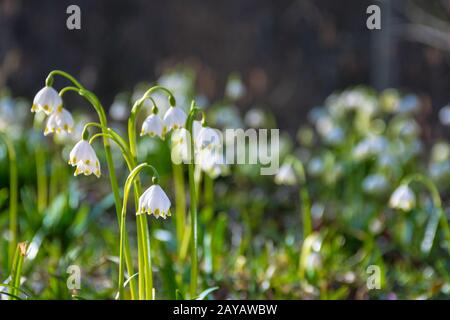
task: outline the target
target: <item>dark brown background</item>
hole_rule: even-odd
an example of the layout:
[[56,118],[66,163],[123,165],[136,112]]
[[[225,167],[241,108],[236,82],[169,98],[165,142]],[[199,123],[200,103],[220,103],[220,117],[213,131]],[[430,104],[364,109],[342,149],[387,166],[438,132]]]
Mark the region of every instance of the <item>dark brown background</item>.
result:
[[[309,0],[287,1],[265,0],[191,1],[102,1],[84,0],[34,1],[0,0],[0,86],[10,86],[14,95],[32,97],[41,86],[48,71],[59,67],[76,75],[108,105],[118,91],[131,89],[138,81],[155,79],[166,67],[186,62],[198,71],[198,88],[211,99],[222,97],[224,82],[230,72],[239,71],[249,87],[249,96],[239,104],[244,109],[256,104],[271,108],[276,115],[282,128],[294,129],[307,110],[319,103],[331,92],[355,84],[369,84],[378,88],[395,87],[420,94],[428,103],[428,117],[435,119],[436,110],[450,101],[449,33],[450,1],[419,1]],[[371,4],[379,4],[382,8],[382,31],[369,31],[366,27],[366,7]],[[66,27],[66,9],[69,4],[79,4],[82,14],[82,31],[69,31]]]

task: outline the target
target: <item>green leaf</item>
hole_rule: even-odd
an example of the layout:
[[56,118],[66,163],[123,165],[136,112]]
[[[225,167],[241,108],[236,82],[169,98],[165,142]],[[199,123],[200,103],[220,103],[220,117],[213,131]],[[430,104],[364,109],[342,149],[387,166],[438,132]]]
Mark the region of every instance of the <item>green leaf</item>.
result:
[[185,300],[184,296],[183,295],[179,289],[177,289],[176,288],[175,293],[176,300]]
[[200,293],[196,299],[197,300],[204,300],[208,295],[214,291],[218,290],[220,288],[216,286],[217,287],[211,287],[207,289]]

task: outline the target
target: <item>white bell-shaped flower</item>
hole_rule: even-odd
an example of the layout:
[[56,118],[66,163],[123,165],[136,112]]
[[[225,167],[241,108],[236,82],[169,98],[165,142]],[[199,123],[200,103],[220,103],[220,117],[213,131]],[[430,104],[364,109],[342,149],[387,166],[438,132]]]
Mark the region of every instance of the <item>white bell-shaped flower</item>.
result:
[[33,112],[37,112],[44,111],[48,116],[55,110],[62,106],[62,99],[56,90],[49,86],[46,86],[39,91],[35,96],[33,102],[31,110]]
[[181,108],[177,107],[170,107],[166,112],[164,116],[164,123],[167,132],[171,131],[173,129],[177,129],[182,128],[186,125],[185,124],[187,117],[185,113]]
[[[190,159],[190,134],[188,130],[184,128],[180,128],[173,131],[171,137],[171,159],[173,163],[178,164],[185,163],[189,163]],[[202,126],[200,121],[194,120],[192,129],[193,133],[194,149],[195,147],[195,142],[197,137]]]
[[274,179],[276,184],[283,185],[293,185],[297,184],[297,177],[294,170],[293,166],[291,164],[285,163],[279,169]]
[[414,208],[416,204],[416,200],[414,192],[406,185],[400,185],[394,192],[391,196],[389,201],[389,205],[391,208],[404,210],[405,211],[409,211],[413,208]]
[[208,148],[197,151],[195,159],[197,164],[201,170],[208,174],[213,179],[217,177],[226,173],[228,169],[226,165],[225,160],[220,148],[214,148],[210,149]]
[[76,167],[74,175],[76,176],[80,174],[88,175],[93,174],[100,178],[101,171],[100,170],[100,164],[95,152],[95,151],[87,140],[80,140],[74,147],[71,151],[69,157],[69,164]]
[[171,203],[168,197],[161,187],[157,184],[155,184],[150,187],[143,193],[139,199],[139,206],[137,214],[141,214],[146,213],[150,215],[153,214],[157,218],[161,217],[165,219],[166,217],[171,215],[170,211]]
[[74,122],[71,113],[65,109],[61,105],[50,115],[47,121],[46,127],[44,131],[44,135],[47,135],[51,133],[56,133],[58,134],[62,132],[71,133],[74,126]]
[[157,114],[152,113],[152,114],[145,119],[143,123],[141,133],[140,135],[142,136],[147,134],[152,137],[155,136],[159,136],[163,140],[167,129],[163,122]]
[[202,127],[199,131],[196,138],[195,139],[195,145],[197,149],[197,150],[210,149],[216,148],[221,146],[221,140],[222,142],[221,136],[218,130],[208,127]]

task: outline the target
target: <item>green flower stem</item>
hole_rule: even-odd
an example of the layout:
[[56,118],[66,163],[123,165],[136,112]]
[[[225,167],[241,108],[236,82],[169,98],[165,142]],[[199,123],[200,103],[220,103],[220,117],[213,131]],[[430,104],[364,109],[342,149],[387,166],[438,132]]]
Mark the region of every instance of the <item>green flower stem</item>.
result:
[[205,212],[205,220],[208,221],[212,218],[214,211],[214,181],[208,174],[204,174],[204,204],[206,209]]
[[197,199],[195,181],[194,172],[195,168],[194,163],[194,151],[193,128],[193,124],[194,118],[197,112],[202,112],[199,108],[195,107],[195,103],[196,102],[192,101],[190,111],[186,121],[186,128],[190,134],[190,160],[188,166],[188,172],[190,195],[190,205],[191,227],[191,273],[190,296],[193,300],[197,293],[198,271],[198,239],[197,204]]
[[302,163],[298,158],[291,156],[285,161],[291,162],[301,185],[299,190],[299,194],[301,202],[301,213],[303,225],[303,239],[305,239],[311,234],[313,230],[312,223],[311,209],[310,198],[308,190],[306,181],[306,177],[304,167]]
[[17,213],[18,191],[18,175],[16,157],[14,146],[11,140],[4,134],[0,134],[0,140],[3,140],[7,150],[8,155],[9,167],[10,182],[9,195],[9,233],[10,237],[9,241],[8,260],[10,263],[13,259],[17,241],[17,228],[18,230],[17,221]]
[[[120,223],[120,246],[119,269],[119,297],[121,300],[123,296],[124,286],[124,258],[123,260],[124,252],[124,242],[126,231],[125,225],[126,221],[126,213],[127,203],[131,186],[133,186],[136,178],[137,178],[140,171],[145,168],[149,168],[152,169],[154,175],[158,180],[159,176],[155,168],[147,163],[144,163],[139,165],[132,170],[131,171],[126,180],[124,189],[124,193],[122,209]],[[141,227],[139,231],[138,229],[138,234],[143,232],[142,227],[142,221],[140,222]],[[144,294],[141,291],[143,288],[144,287],[140,288],[140,293]],[[152,295],[152,288],[150,292],[150,298]],[[145,215],[139,214],[138,218]],[[141,241],[145,238],[144,237],[140,237]],[[150,282],[150,286],[152,287],[152,282]],[[140,268],[140,273],[142,270]],[[142,249],[142,243],[141,246]]]
[[58,75],[63,77],[67,79],[74,84],[77,88],[81,89],[84,88],[81,84],[81,83],[77,81],[74,77],[69,74],[68,73],[61,70],[52,70],[48,75],[45,82],[47,86],[52,86],[53,84],[53,79],[55,75]]
[[179,164],[172,163],[172,167],[174,178],[175,199],[176,205],[176,229],[178,249],[181,250],[181,245],[183,238],[184,230],[186,221],[185,220],[185,208],[186,202],[184,180],[183,166]]
[[37,193],[37,207],[40,214],[44,211],[47,206],[47,178],[45,160],[45,153],[43,149],[38,147],[39,148],[35,148],[35,161],[36,165]]
[[[104,109],[97,97],[92,93],[84,88],[74,77],[60,70],[55,70],[50,72],[46,80],[46,85],[52,85],[54,75],[59,75],[64,77],[70,81],[79,89],[78,93],[89,101],[96,111],[98,115],[100,123],[103,127],[108,127],[106,116]],[[114,195],[116,212],[118,220],[120,223],[121,205],[121,198],[111,151],[109,141],[107,137],[104,137],[103,141],[108,169],[110,178],[111,187]],[[137,293],[134,279],[131,279],[130,284],[132,295],[134,297]],[[127,261],[131,262],[131,258],[129,246],[126,250],[128,256]],[[130,275],[134,274],[131,263],[129,269]],[[72,89],[65,89],[68,90],[73,90],[76,88],[69,87]]]
[[[436,210],[436,214],[439,220],[440,226],[444,233],[445,238],[447,243],[447,248],[450,255],[450,231],[447,219],[444,211],[442,207],[442,204],[439,192],[437,188],[431,179],[423,175],[419,174],[414,174],[409,176],[408,176],[403,179],[403,184],[407,185],[413,182],[417,182],[420,183],[426,187],[430,193],[433,204]],[[432,246],[432,242],[429,248],[430,250]]]
[[95,139],[99,137],[107,137],[114,141],[119,147],[120,148],[124,158],[129,168],[133,168],[133,162],[131,158],[130,160],[130,154],[127,148],[121,144],[120,140],[117,140],[113,135],[109,133],[105,133],[101,132],[101,133],[94,134],[89,140],[89,144],[92,144]]
[[[137,219],[138,239],[141,249],[139,252],[139,264],[141,268],[140,270],[145,269],[145,282],[140,271],[139,275],[140,285],[144,282],[146,287],[145,298],[153,299],[153,283],[151,259],[151,255],[150,234],[148,228],[147,216],[143,215],[139,215]],[[134,103],[128,121],[128,127],[129,147],[132,160],[137,164],[137,151],[136,128],[136,122],[137,116],[142,107],[145,100],[150,98],[155,107],[153,99],[151,99],[151,94],[159,89],[168,95],[170,105],[174,106],[176,102],[174,97],[168,89],[160,86],[154,86],[145,92],[143,96]],[[137,177],[134,182],[134,187],[136,206],[138,205],[139,194],[141,193],[141,187],[139,178]],[[141,292],[140,296],[144,295]]]
[[[38,147],[34,148],[35,158],[36,173],[37,185],[37,206],[39,213],[43,212],[47,206],[48,194],[48,182],[46,166],[46,159],[45,150],[38,145]],[[43,123],[40,121],[34,121],[34,127],[37,128]]]
[[12,261],[11,272],[11,281],[12,285],[10,289],[11,296],[13,300],[16,300],[19,295],[20,289],[20,283],[23,261],[26,254],[27,246],[26,242],[17,243],[17,247]]

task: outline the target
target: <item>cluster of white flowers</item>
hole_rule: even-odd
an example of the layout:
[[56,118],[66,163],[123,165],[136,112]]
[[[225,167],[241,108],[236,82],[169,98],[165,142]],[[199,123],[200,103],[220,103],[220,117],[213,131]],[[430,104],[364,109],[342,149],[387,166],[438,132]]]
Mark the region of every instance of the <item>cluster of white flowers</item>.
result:
[[[172,131],[171,141],[172,153],[172,161],[177,164],[184,163],[188,163],[191,159],[190,134],[185,127],[187,116],[180,107],[170,107],[166,112],[162,120],[157,113],[153,113],[144,120],[141,131],[141,135],[159,136],[163,140],[168,132]],[[194,162],[200,166],[198,167],[213,178],[214,178],[225,172],[225,161],[222,152],[222,141],[220,133],[215,129],[202,125],[200,121],[195,120],[192,127],[194,146]]]
[[[49,116],[45,130],[44,135],[52,133],[71,133],[74,126],[74,122],[70,113],[62,107],[63,103],[62,99],[56,90],[49,86],[46,86],[37,93],[34,99],[31,112],[43,112]],[[142,128],[141,135],[147,134],[164,138],[165,134],[171,130],[176,130],[184,127],[187,116],[180,108],[175,107],[171,107],[166,112],[163,121],[157,114],[157,109],[145,120]],[[76,176],[81,174],[88,175],[93,174],[99,178],[101,174],[100,163],[95,151],[89,142],[84,138],[76,143],[70,153],[68,162],[71,166],[76,167],[74,174]],[[143,193],[139,199],[139,205],[137,214],[152,214],[157,218],[161,217],[165,219],[170,213],[171,202],[163,190],[158,184],[154,184]]]
[[[61,97],[56,90],[49,86],[46,86],[37,93],[33,101],[31,112],[43,112],[49,116],[44,131],[44,135],[47,135],[51,133],[61,133],[70,134],[73,130],[74,126],[74,122],[70,112],[63,108],[63,102]],[[99,161],[93,148],[87,141],[81,139],[74,147],[70,153],[69,158],[69,164],[76,167],[74,175],[76,176],[80,174],[88,175],[93,174],[99,177],[101,173]]]
[[144,120],[141,131],[141,136],[148,134],[150,137],[156,136],[161,137],[159,138],[164,139],[166,134],[172,130],[183,128],[185,124],[187,117],[185,113],[181,108],[177,107],[169,107],[164,116],[162,120],[158,114],[153,112]]
[[62,133],[60,132],[71,133],[74,126],[74,122],[70,112],[63,108],[63,102],[57,91],[50,86],[46,86],[37,93],[33,101],[33,104],[31,110],[33,112],[39,112],[43,111],[47,115],[49,115],[44,133],[45,136],[51,133]]

